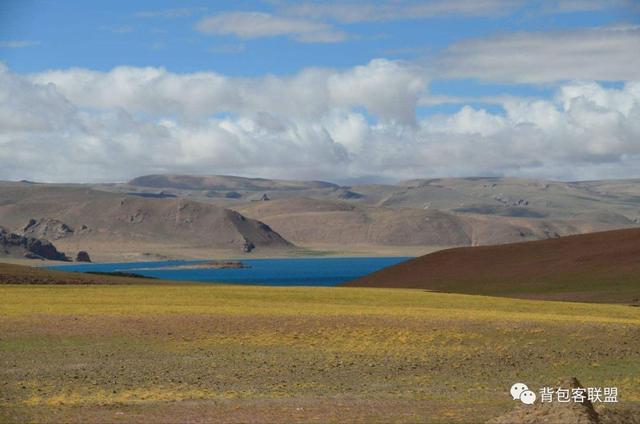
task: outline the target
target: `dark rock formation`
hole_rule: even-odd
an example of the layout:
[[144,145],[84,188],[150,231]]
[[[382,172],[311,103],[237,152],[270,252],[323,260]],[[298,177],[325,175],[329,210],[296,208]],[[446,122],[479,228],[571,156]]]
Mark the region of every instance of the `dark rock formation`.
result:
[[128,195],[141,197],[148,198],[174,198],[178,197],[174,194],[162,191],[158,193],[146,192],[131,192],[125,193]]
[[249,240],[245,238],[245,240],[243,246],[243,252],[246,253],[250,253],[251,251],[255,249],[255,244]]
[[75,261],[78,262],[92,262],[88,253],[89,252],[83,251],[79,251],[76,256]]
[[343,188],[337,191],[338,195],[338,198],[346,200],[349,200],[360,199],[364,197],[362,194],[355,192],[345,188]]
[[54,245],[47,240],[43,239],[38,239],[30,237],[24,237],[22,243],[26,250],[45,259],[61,261],[69,261],[69,258],[63,253],[58,251]]
[[230,191],[225,194],[225,198],[232,199],[238,199],[242,197],[242,194],[239,193],[235,191]]
[[267,201],[272,200],[269,197],[267,193],[265,193],[261,196],[260,201]]
[[20,256],[31,259],[45,259],[61,261],[69,261],[69,258],[63,253],[58,251],[54,245],[47,240],[30,237],[8,232],[5,228],[0,227],[0,253],[9,256]]

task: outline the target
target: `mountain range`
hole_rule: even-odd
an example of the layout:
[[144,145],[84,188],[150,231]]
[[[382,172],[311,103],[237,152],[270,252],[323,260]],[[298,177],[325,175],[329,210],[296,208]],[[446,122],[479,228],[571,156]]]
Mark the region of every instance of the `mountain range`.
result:
[[97,260],[107,260],[234,256],[250,252],[254,255],[345,254],[402,254],[417,255],[448,247],[490,245],[553,238],[561,236],[640,226],[640,180],[564,182],[508,178],[456,178],[411,180],[388,185],[370,184],[347,186],[321,181],[297,181],[229,176],[147,175],[123,183],[101,184],[51,184],[28,182],[0,182],[0,225],[15,233],[51,240],[63,251],[87,250]]

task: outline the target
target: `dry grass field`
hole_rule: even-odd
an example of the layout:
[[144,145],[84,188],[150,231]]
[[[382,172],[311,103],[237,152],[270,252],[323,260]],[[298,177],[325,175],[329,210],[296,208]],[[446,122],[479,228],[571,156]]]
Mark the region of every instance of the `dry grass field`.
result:
[[206,285],[34,286],[0,285],[0,422],[369,422],[482,422],[516,407],[507,392],[512,383],[520,380],[535,388],[553,384],[561,378],[576,376],[587,386],[618,386],[620,403],[611,407],[616,410],[637,409],[640,404],[640,309],[626,306],[535,301],[424,292],[420,290],[343,288],[283,288]]

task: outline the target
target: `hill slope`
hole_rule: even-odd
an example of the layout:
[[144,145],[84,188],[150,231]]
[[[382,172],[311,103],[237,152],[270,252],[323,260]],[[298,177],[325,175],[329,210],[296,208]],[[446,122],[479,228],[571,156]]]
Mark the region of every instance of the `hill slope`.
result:
[[467,245],[471,243],[469,236],[471,229],[464,221],[453,215],[433,210],[407,209],[394,210],[383,208],[374,208],[342,201],[333,201],[302,198],[294,198],[262,202],[254,202],[236,206],[237,210],[249,217],[267,222],[286,238],[296,243],[316,243],[394,245],[421,245],[442,246]]
[[11,230],[55,239],[60,249],[85,250],[92,251],[106,248],[119,250],[128,249],[134,252],[142,252],[150,246],[156,246],[155,251],[163,252],[163,247],[173,246],[179,248],[221,249],[238,252],[253,249],[286,249],[294,247],[264,223],[244,217],[239,213],[222,207],[181,198],[146,198],[105,192],[82,187],[41,185],[8,184],[0,187],[0,223]]
[[273,200],[268,202],[252,202],[234,205],[234,208],[246,216],[266,222],[286,239],[298,244],[324,243],[329,244],[366,244],[384,246],[433,246],[440,247],[488,245],[530,240],[535,240],[615,228],[607,225],[569,219],[533,219],[518,217],[461,214],[432,209],[375,207],[347,201],[322,200],[299,197]]
[[420,288],[434,291],[528,298],[635,304],[640,304],[640,229],[627,229],[505,245],[449,249],[423,256],[379,271],[346,284],[350,286]]
[[[256,255],[273,255],[273,249],[290,249],[291,245],[282,241],[282,237],[306,250],[346,255],[355,254],[416,256],[438,249],[459,246],[495,245],[633,227],[640,225],[640,184],[634,180],[571,183],[507,178],[454,178],[413,180],[391,185],[378,184],[343,186],[321,181],[293,181],[227,176],[151,175],[137,178],[125,184],[72,185],[0,182],[0,223],[12,231],[53,241],[60,249],[72,251],[87,250],[96,261],[180,258],[233,257],[243,248],[246,239],[256,246]],[[280,237],[251,219],[267,223]],[[27,227],[31,219],[38,221]]]
[[274,190],[294,190],[313,189],[338,188],[336,184],[320,181],[300,181],[278,180],[259,178],[249,178],[233,176],[219,175],[204,176],[188,175],[178,175],[165,174],[161,175],[150,175],[142,176],[132,179],[128,184],[132,186],[156,188],[167,188],[193,190],[247,190],[251,191]]
[[68,272],[34,267],[3,263],[0,262],[0,285],[29,285],[33,284],[58,285],[82,285],[105,284],[162,284],[169,283],[168,281],[148,278],[113,275],[92,274],[75,272]]
[[[178,196],[229,207],[255,219],[265,221],[293,243],[309,245],[445,246],[486,245],[544,239],[553,237],[633,227],[639,225],[640,185],[637,180],[625,180],[576,183],[512,178],[454,178],[409,180],[393,185],[378,184],[343,186],[322,182],[288,181],[218,176],[153,175],[137,178],[124,185],[113,185],[101,189],[133,193],[145,196]],[[257,202],[267,196],[273,202]]]

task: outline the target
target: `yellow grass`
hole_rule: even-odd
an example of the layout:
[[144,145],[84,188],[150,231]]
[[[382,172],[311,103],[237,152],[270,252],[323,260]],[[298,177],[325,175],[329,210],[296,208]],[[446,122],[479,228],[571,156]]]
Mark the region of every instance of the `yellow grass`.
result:
[[468,408],[473,408],[474,420],[482,421],[514,407],[507,390],[518,379],[538,388],[574,375],[590,386],[618,386],[623,407],[640,401],[640,309],[627,306],[517,300],[479,296],[430,293],[418,290],[330,288],[282,288],[188,284],[160,286],[0,286],[0,362],[6,364],[0,371],[4,397],[0,396],[0,421],[115,421],[111,407],[152,421],[169,415],[177,422],[206,414],[212,421],[328,421],[469,422]]
[[409,289],[303,288],[210,285],[142,286],[7,286],[0,287],[0,314],[10,316],[29,315],[34,313],[99,315],[108,314],[144,315],[152,313],[170,314],[193,313],[197,314],[252,315],[369,315],[443,318],[516,321],[544,321],[553,320],[640,324],[640,309],[615,305],[599,305],[564,302],[547,302],[507,299],[473,295],[442,294]]

